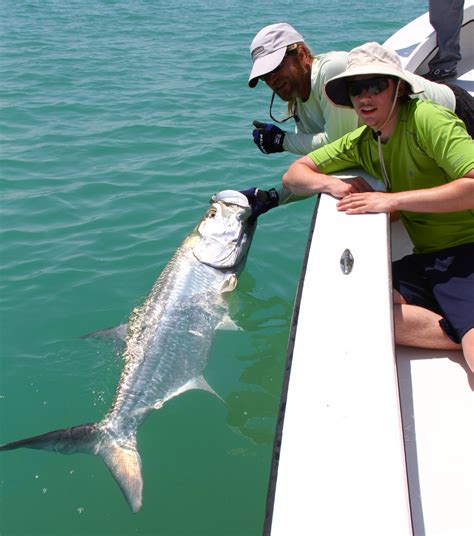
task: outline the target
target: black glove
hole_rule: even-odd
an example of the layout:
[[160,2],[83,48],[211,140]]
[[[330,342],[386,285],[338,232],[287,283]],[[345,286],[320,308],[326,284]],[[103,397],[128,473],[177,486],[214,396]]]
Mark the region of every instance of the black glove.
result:
[[262,152],[266,154],[280,152],[284,152],[283,143],[285,132],[274,124],[260,122],[255,120],[252,124],[256,127],[253,131],[254,142]]
[[245,190],[241,191],[248,199],[252,209],[252,215],[255,219],[272,208],[278,206],[279,197],[277,191],[273,188],[267,191],[253,187]]

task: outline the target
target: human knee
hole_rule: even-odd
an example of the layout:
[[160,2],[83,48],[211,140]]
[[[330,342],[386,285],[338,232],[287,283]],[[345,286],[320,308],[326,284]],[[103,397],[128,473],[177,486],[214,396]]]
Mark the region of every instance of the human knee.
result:
[[393,290],[393,303],[396,304],[405,304],[407,303],[403,296],[402,296],[398,290],[394,289]]
[[463,354],[470,369],[474,374],[474,328],[472,328],[463,336],[462,341],[462,346]]

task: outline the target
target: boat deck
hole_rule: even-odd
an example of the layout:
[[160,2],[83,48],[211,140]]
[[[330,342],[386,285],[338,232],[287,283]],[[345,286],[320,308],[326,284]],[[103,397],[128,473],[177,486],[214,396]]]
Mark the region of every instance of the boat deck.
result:
[[[474,375],[469,369],[461,352],[436,351],[397,347],[396,355],[407,464],[407,469],[414,536],[468,536],[474,532]],[[395,49],[401,57],[404,67],[419,74],[427,73],[429,61],[436,51],[436,36],[429,22],[429,15],[426,13],[395,33],[385,44]],[[465,13],[460,43],[463,58],[457,65],[458,79],[448,81],[459,85],[474,95],[474,1],[466,0],[464,9]],[[392,259],[399,258],[411,250],[411,244],[401,224],[392,224]]]

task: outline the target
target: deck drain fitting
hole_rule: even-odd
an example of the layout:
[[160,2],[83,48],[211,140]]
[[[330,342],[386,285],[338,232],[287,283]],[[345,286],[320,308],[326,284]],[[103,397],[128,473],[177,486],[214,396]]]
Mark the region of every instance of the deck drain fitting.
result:
[[343,274],[347,275],[352,271],[354,263],[354,259],[349,249],[345,249],[341,256],[340,261],[340,266],[343,273]]

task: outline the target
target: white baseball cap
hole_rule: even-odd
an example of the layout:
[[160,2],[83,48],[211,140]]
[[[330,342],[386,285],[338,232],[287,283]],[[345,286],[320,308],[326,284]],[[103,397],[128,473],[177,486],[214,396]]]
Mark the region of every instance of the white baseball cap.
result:
[[265,27],[258,32],[254,38],[250,46],[250,53],[252,57],[253,64],[248,83],[249,87],[255,87],[260,77],[273,71],[283,60],[288,46],[297,43],[305,42],[302,35],[295,30],[289,23],[277,23]]
[[387,47],[374,42],[369,42],[351,50],[348,55],[346,68],[343,73],[330,79],[326,84],[324,88],[326,95],[336,106],[345,107],[352,107],[347,85],[347,79],[357,75],[384,75],[393,76],[403,80],[409,85],[408,90],[409,94],[415,94],[422,93],[423,89],[418,82],[415,75],[403,69],[401,63],[400,58],[395,51]]

